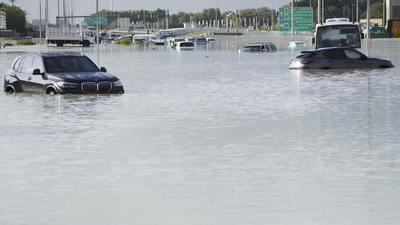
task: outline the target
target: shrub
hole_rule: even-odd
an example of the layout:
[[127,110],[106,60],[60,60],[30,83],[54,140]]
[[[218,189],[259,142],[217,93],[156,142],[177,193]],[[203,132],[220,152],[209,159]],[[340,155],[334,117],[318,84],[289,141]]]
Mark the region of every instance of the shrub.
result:
[[115,44],[127,44],[127,45],[132,43],[130,38],[129,37],[125,37],[125,38],[115,40]]
[[17,43],[17,45],[35,45],[36,43],[30,40],[18,40]]

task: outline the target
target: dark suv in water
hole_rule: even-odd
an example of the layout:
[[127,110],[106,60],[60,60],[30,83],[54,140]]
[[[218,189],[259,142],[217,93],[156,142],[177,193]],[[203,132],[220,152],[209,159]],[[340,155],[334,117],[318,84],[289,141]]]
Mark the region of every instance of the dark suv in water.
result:
[[122,84],[118,78],[108,73],[104,67],[98,68],[94,62],[85,55],[77,53],[28,53],[17,57],[13,62],[11,68],[6,73],[4,79],[4,92],[38,92],[50,94],[109,94],[113,93],[120,94],[124,93],[124,89]]

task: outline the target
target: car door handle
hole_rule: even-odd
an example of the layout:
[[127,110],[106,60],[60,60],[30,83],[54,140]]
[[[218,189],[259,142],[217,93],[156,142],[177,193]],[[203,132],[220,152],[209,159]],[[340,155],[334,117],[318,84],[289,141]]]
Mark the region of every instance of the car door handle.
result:
[[327,62],[331,63],[334,61],[330,60]]
[[32,78],[30,77],[28,78],[29,82]]

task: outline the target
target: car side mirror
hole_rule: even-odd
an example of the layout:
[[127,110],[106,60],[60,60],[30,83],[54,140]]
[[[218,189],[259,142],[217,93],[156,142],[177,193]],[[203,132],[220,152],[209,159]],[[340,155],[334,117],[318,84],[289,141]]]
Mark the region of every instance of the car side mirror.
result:
[[36,68],[38,69],[34,69],[32,73],[34,75],[42,75],[45,73],[41,73],[40,69]]
[[313,36],[312,40],[312,44],[315,44],[315,38]]
[[101,67],[100,70],[102,72],[107,72],[107,69],[105,67]]
[[361,39],[364,39],[364,33],[361,33]]
[[361,55],[361,59],[363,60],[367,60],[369,58],[367,56],[363,55]]

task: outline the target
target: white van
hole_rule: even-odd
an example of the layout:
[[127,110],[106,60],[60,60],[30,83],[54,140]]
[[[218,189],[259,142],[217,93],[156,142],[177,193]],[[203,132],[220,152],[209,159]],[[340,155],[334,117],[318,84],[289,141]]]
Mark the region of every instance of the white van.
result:
[[153,34],[135,34],[133,38],[133,43],[136,44],[142,43],[143,44],[147,43],[147,42],[155,44],[159,39],[157,35]]

